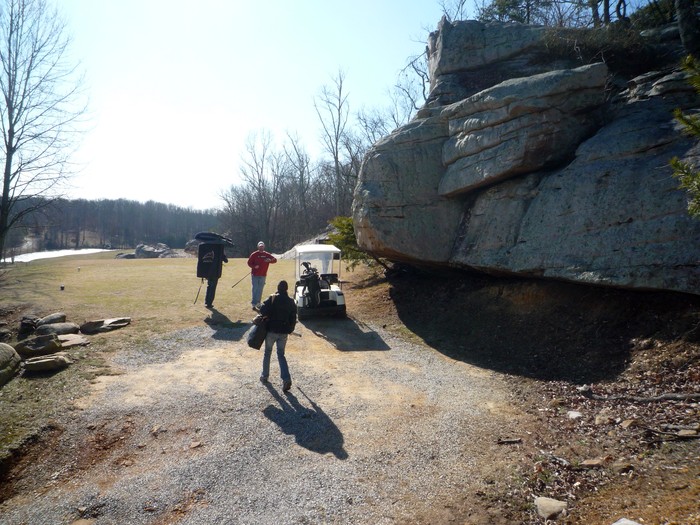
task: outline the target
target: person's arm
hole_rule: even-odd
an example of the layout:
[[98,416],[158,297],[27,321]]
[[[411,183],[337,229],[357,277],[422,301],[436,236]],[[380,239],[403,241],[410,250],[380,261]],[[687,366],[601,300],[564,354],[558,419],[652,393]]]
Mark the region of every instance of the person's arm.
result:
[[256,258],[256,253],[258,252],[255,252],[249,256],[247,263],[249,267],[253,269],[257,268],[258,264]]
[[277,261],[277,260],[271,253],[265,252],[266,254],[268,264],[269,263],[276,263]]
[[269,297],[263,302],[259,311],[260,314],[264,317],[268,317],[270,313],[271,302],[272,296]]
[[295,326],[297,319],[296,304],[292,298],[291,306],[288,319],[289,326],[291,327],[290,332],[290,333],[294,331]]

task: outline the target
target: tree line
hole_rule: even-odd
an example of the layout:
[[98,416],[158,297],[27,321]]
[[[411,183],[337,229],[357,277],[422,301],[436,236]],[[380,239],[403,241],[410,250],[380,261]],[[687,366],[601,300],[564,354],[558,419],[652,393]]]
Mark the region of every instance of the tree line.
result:
[[197,232],[217,230],[219,225],[218,213],[214,211],[201,211],[150,201],[144,203],[122,199],[114,200],[56,199],[48,203],[25,202],[29,206],[42,209],[25,217],[24,221],[13,228],[6,242],[6,253],[18,253],[27,239],[33,239],[33,250],[96,248],[132,249],[140,243],[154,244],[163,243],[173,248],[182,248]]

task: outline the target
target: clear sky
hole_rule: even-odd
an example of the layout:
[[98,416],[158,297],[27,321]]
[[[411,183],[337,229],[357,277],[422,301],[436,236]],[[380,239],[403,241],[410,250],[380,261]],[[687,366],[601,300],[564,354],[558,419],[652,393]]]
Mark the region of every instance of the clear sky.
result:
[[408,57],[423,53],[428,32],[436,28],[442,12],[436,0],[53,0],[64,17],[73,40],[70,54],[80,61],[86,77],[85,90],[89,98],[90,126],[74,159],[83,167],[67,193],[70,198],[151,200],[199,209],[221,206],[220,193],[238,181],[240,160],[249,133],[268,129],[280,143],[287,131],[299,136],[314,160],[320,158],[320,126],[313,103],[324,85],[330,86],[339,69],[343,71],[351,111],[388,104],[387,94]]

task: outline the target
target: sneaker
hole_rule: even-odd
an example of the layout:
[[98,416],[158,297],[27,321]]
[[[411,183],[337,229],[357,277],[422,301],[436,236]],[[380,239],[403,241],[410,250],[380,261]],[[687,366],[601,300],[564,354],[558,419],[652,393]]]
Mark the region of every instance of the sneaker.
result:
[[254,311],[259,312],[260,310],[260,305],[253,305],[252,308]]
[[287,380],[283,382],[283,389],[282,387],[283,392],[286,392],[290,390],[292,385],[292,381],[291,380]]
[[268,381],[268,380],[267,376],[260,375],[260,382],[263,383],[267,383]]

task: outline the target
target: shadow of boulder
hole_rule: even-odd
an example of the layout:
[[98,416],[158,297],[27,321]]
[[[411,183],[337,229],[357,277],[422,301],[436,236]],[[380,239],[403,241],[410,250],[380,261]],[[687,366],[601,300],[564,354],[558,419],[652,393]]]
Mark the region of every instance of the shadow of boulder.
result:
[[419,273],[391,280],[390,294],[402,323],[432,347],[456,359],[500,372],[543,380],[559,380],[582,384],[614,378],[625,369],[635,339],[653,337],[658,339],[691,330],[697,324],[700,301],[697,297],[674,293],[629,291],[551,281],[542,281],[446,272],[440,275]]

